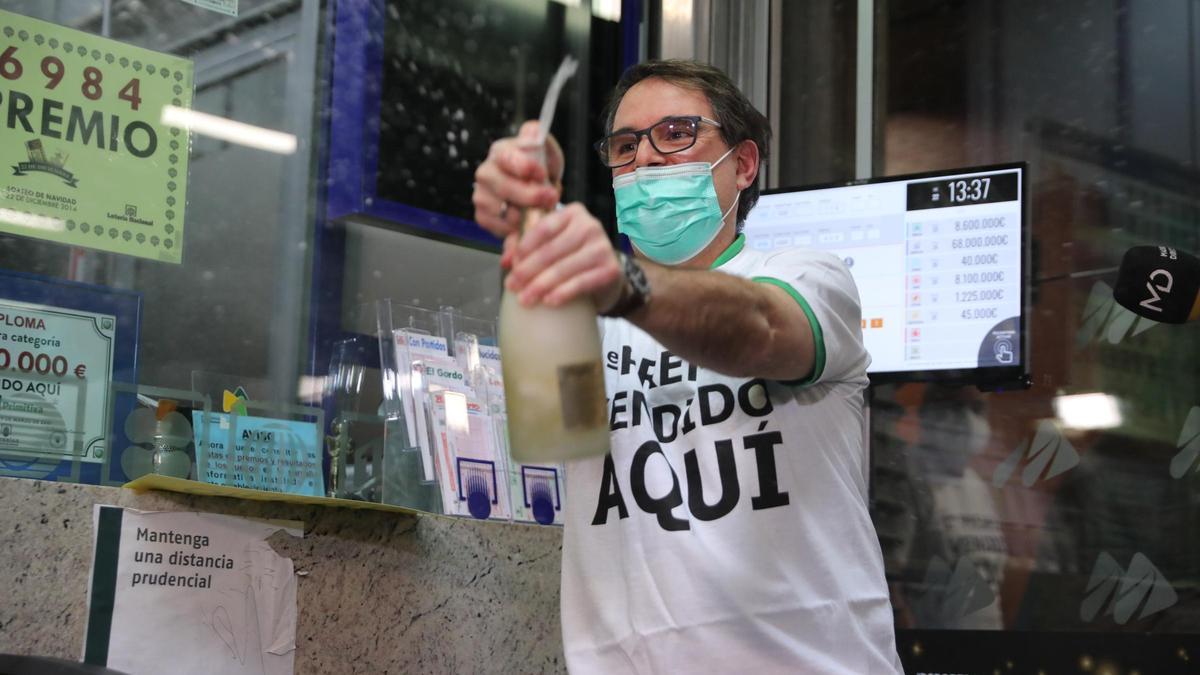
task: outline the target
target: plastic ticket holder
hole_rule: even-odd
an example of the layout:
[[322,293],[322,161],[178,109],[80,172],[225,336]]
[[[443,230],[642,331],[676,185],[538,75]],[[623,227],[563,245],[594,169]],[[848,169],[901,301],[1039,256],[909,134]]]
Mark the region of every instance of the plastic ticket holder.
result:
[[[471,515],[483,513],[482,497],[471,498],[471,490],[481,494],[485,487],[495,485],[500,500],[509,499],[508,515],[514,521],[544,524],[561,524],[565,483],[563,466],[559,464],[525,465],[512,460],[509,448],[503,377],[501,367],[502,354],[497,346],[495,323],[463,315],[450,308],[443,308],[443,324],[445,333],[454,337],[452,344],[456,361],[466,374],[480,403],[487,410],[491,450],[487,457],[471,456],[461,452],[457,462],[465,463],[459,477],[468,478],[465,496],[468,505],[473,505]],[[492,481],[479,473],[482,467],[496,471],[496,480]],[[471,481],[469,471],[476,477]]]
[[437,358],[449,358],[442,332],[439,313],[433,310],[383,300],[369,304],[378,345],[381,396],[378,409],[382,433],[378,434],[379,478],[381,485],[380,502],[436,513],[443,513],[433,448],[434,440],[431,430],[424,373],[426,363]]
[[376,339],[366,335],[353,335],[337,342],[332,346],[329,365],[322,383],[322,406],[330,420],[325,438],[328,467],[326,488],[327,496],[378,502],[382,500],[384,419],[380,413],[381,392],[379,378],[367,375],[378,372],[378,353]]
[[176,455],[186,463],[187,471],[173,471],[165,475],[213,483],[214,477],[223,475],[224,466],[218,467],[211,457],[195,454],[195,446],[208,438],[204,429],[193,429],[190,416],[182,415],[179,410],[209,413],[213,411],[212,401],[200,392],[113,381],[110,398],[117,400],[122,398],[136,402],[133,406],[114,407],[110,459],[116,466],[105,465],[104,476],[120,476],[122,480],[103,484],[116,484],[154,473],[162,473],[166,464],[178,469],[179,461],[163,462],[164,454]]
[[332,417],[326,438],[332,496],[398,505],[421,510],[429,510],[431,489],[420,481],[419,453],[409,444],[402,406],[396,405],[389,412],[383,398],[383,379],[379,361],[379,340],[373,336],[358,335],[339,341],[333,348],[325,382],[325,408]]
[[[505,441],[498,435],[503,431],[504,389],[500,374],[500,365],[496,322],[467,315],[450,307],[442,307],[442,322],[444,334],[450,336],[450,352],[463,376],[463,393],[467,396],[468,414],[467,437],[459,436],[455,449],[455,483],[458,512],[476,519],[511,519],[512,512],[509,479],[509,460]],[[455,401],[447,401],[446,418],[450,419],[450,407]]]
[[497,341],[497,326],[495,321],[482,319],[461,313],[451,307],[443,307],[439,313],[443,334],[450,338],[448,344],[451,354],[458,366],[468,378],[467,385],[476,389],[485,389],[488,383],[486,377],[487,369],[499,369]]

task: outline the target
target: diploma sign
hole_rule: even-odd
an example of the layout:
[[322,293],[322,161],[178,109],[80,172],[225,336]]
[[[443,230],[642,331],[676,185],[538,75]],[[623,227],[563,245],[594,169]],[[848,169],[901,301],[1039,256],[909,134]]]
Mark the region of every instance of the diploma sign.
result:
[[108,418],[108,396],[113,363],[115,317],[110,315],[0,299],[0,454],[7,458],[60,461],[77,458],[84,462],[99,463],[104,460],[106,448],[105,422]]

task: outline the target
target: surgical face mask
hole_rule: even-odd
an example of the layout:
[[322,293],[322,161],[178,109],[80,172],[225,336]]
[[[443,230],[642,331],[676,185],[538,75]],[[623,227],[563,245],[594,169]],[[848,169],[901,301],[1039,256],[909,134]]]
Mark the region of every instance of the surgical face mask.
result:
[[653,261],[667,265],[683,263],[699,254],[716,238],[728,213],[737,205],[740,192],[728,209],[721,211],[712,175],[713,169],[734,151],[732,147],[716,163],[698,162],[656,167],[643,167],[614,179],[613,183],[619,232],[628,236],[638,251]]

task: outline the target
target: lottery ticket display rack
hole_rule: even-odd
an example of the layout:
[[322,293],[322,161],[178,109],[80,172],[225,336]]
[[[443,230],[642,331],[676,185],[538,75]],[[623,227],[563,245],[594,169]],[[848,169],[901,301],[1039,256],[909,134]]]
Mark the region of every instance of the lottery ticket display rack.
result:
[[[214,393],[156,390],[139,393],[193,400],[196,458],[190,479],[167,475],[147,463],[126,487],[256,499],[438,514],[450,516],[552,525],[561,523],[566,484],[562,465],[525,465],[512,460],[508,447],[502,376],[494,322],[470,317],[450,308],[433,310],[380,300],[360,307],[358,326],[365,331],[347,334],[334,345],[321,393],[322,407],[292,406],[285,410],[226,394],[222,405]],[[323,484],[309,480],[322,464],[312,462],[311,445],[304,441],[323,428]],[[242,470],[235,481],[229,468],[236,458]],[[246,476],[257,472],[260,488],[251,488]]]
[[[365,497],[363,486],[374,482],[380,487],[373,494],[380,501],[447,515],[546,524],[560,523],[566,482],[561,465],[534,466],[515,463],[508,449],[503,385],[495,322],[472,317],[450,308],[431,310],[382,300],[364,309],[375,316],[381,395],[376,418],[382,432],[368,448],[348,447],[345,453],[335,451],[347,465],[338,487],[348,494]],[[345,363],[346,349],[335,349],[330,370],[338,410],[353,412],[346,402],[347,386],[362,380],[352,375],[355,365]],[[353,432],[354,426],[372,422],[335,413],[333,428]]]

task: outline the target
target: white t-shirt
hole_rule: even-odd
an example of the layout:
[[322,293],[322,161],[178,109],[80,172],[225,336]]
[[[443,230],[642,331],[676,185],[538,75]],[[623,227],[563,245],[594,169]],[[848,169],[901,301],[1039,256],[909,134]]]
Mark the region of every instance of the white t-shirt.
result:
[[817,354],[814,376],[806,384],[737,379],[694,367],[667,352],[656,340],[626,321],[605,320],[602,327],[612,442],[611,455],[572,463],[567,470],[572,494],[566,509],[562,574],[562,617],[567,664],[572,673],[841,673],[857,675],[900,672],[881,552],[867,509],[867,465],[863,395],[869,358],[862,343],[858,294],[848,270],[836,256],[811,250],[765,253],[747,250],[740,236],[714,265],[719,271],[782,286],[798,300],[813,327]]

